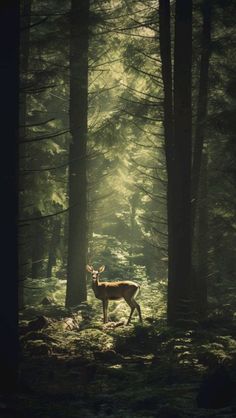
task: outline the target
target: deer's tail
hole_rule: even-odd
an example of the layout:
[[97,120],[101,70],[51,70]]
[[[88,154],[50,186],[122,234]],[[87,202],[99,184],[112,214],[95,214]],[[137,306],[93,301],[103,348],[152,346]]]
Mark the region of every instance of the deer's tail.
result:
[[139,285],[137,285],[137,289],[133,297],[135,298],[140,294],[141,290],[141,286]]

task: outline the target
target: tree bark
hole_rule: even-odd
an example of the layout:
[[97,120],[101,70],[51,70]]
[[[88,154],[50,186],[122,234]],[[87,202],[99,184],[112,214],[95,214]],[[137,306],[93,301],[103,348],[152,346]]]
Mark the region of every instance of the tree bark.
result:
[[208,186],[208,174],[207,176],[208,160],[206,151],[202,156],[201,167],[201,171],[199,189],[199,195],[198,202],[199,200],[198,211],[198,224],[196,240],[197,248],[197,257],[196,280],[196,308],[200,319],[206,318],[207,312],[207,288],[208,266],[208,206],[207,202]]
[[175,15],[175,35],[174,58],[174,154],[173,198],[174,202],[172,207],[174,220],[173,225],[173,262],[174,300],[173,300],[175,315],[171,318],[169,318],[171,322],[183,319],[183,315],[189,319],[191,303],[191,253],[192,249],[191,236],[191,169],[192,147],[192,101],[191,97],[192,87],[192,0],[176,0]]
[[2,141],[1,146],[1,162],[0,166],[1,172],[1,192],[4,199],[0,207],[1,211],[0,219],[1,221],[1,237],[3,245],[1,251],[1,269],[2,283],[0,295],[0,334],[1,338],[0,351],[0,391],[8,393],[16,389],[17,379],[18,353],[18,276],[17,233],[18,207],[18,133],[19,115],[18,108],[19,98],[18,94],[19,86],[19,2],[15,0],[6,0],[1,2],[0,9],[0,48],[1,52],[0,57],[0,97],[1,111],[0,116]]
[[[21,25],[24,29],[21,31],[20,46],[20,88],[20,100],[19,115],[20,129],[19,131],[21,140],[25,140],[27,128],[26,129],[27,115],[27,102],[26,83],[28,72],[30,45],[30,33],[31,11],[32,0],[25,0],[21,2]],[[24,280],[27,262],[26,251],[25,247],[26,235],[28,231],[28,228],[21,227],[19,231],[20,257],[21,260],[19,268],[19,274],[20,278],[18,290],[19,290],[19,309],[24,308]],[[19,180],[19,188],[21,192],[20,194],[19,201],[20,218],[24,218],[23,207],[24,191],[25,187],[24,182],[24,176],[21,176]],[[22,162],[26,153],[26,148],[25,144],[21,144],[19,151]]]
[[49,247],[49,251],[47,269],[47,276],[48,278],[52,277],[52,270],[53,266],[55,266],[57,258],[57,249],[60,241],[61,221],[60,219],[53,221],[52,232]]
[[[212,5],[210,0],[203,0],[202,5],[202,16],[203,18],[201,44],[201,53],[199,87],[197,110],[197,114],[194,145],[192,175],[192,236],[196,245],[196,264],[193,272],[196,297],[196,309],[201,319],[205,317],[207,313],[207,296],[208,246],[208,229],[207,190],[207,153],[204,154],[204,147],[208,100],[209,68],[211,50],[211,29]],[[198,211],[198,225],[196,225],[197,215]]]
[[[39,219],[32,222],[31,223],[31,238],[32,242],[31,251],[31,263],[32,261],[31,273],[32,279],[37,279],[41,277],[43,277],[44,273],[43,272],[43,261],[45,254],[44,241],[43,236],[44,238],[44,232],[43,223],[44,221]],[[41,217],[41,212],[37,210],[35,210],[34,215],[36,217]]]
[[192,235],[194,235],[195,217],[199,186],[201,165],[204,142],[207,113],[208,95],[209,73],[209,66],[211,50],[211,26],[212,4],[211,0],[203,0],[202,8],[203,20],[202,32],[201,49],[200,75],[199,84],[199,90],[197,108],[197,115],[195,135],[193,158],[192,177]]
[[185,318],[190,315],[191,283],[191,181],[192,124],[191,101],[192,41],[192,2],[188,0],[176,0],[175,17],[174,75],[174,94],[172,81],[171,46],[170,1],[159,0],[160,48],[162,67],[162,74],[164,89],[164,127],[165,147],[168,179],[167,194],[168,240],[168,299],[167,316],[169,325],[174,325],[177,320]]
[[72,140],[70,147],[69,156],[70,163],[69,168],[69,231],[68,254],[68,270],[66,300],[66,307],[73,306],[87,299],[86,278],[86,273],[85,269],[87,256],[87,186],[86,163],[87,139],[88,86],[88,52],[89,30],[89,0],[71,0],[70,64],[71,76],[70,83],[70,129]]
[[167,0],[159,0],[159,33],[160,51],[162,66],[162,74],[164,94],[164,132],[165,150],[167,170],[167,211],[168,233],[168,298],[167,311],[168,321],[171,322],[174,317],[174,286],[173,263],[173,223],[174,219],[173,214],[173,184],[174,172],[173,168],[174,160],[174,147],[173,124],[173,94],[172,71],[171,48],[170,8],[170,2]]

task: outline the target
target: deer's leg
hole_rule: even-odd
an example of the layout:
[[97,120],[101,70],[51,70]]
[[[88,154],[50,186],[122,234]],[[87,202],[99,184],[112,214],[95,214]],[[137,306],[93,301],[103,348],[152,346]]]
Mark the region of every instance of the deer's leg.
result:
[[108,305],[108,300],[104,299],[106,300],[101,301],[103,302],[103,317],[104,323],[107,323],[108,321],[107,317]]
[[135,307],[133,303],[132,302],[134,301],[127,299],[125,299],[126,303],[130,306],[131,310],[129,318],[127,322],[127,325],[129,325],[130,321],[131,321],[132,315],[135,309]]
[[135,299],[132,299],[132,301],[134,305],[138,312],[140,322],[143,323],[142,318],[140,305],[137,303]]

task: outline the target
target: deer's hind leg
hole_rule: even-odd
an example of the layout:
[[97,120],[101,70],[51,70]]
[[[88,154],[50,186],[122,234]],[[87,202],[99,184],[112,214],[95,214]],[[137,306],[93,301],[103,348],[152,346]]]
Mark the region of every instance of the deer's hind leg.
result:
[[130,306],[131,310],[128,321],[127,320],[127,324],[128,326],[130,322],[134,311],[135,310],[135,306],[132,299],[130,299],[124,298],[127,304]]
[[137,309],[139,317],[140,322],[143,323],[142,319],[141,310],[140,306],[135,299],[133,299],[131,300],[135,308]]

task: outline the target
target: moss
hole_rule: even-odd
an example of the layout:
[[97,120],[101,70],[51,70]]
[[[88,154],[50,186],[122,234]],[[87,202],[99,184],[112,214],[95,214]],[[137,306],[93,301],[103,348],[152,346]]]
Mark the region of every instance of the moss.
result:
[[51,354],[51,348],[47,343],[42,340],[30,340],[32,341],[27,341],[25,345],[25,350],[33,356],[42,356]]

